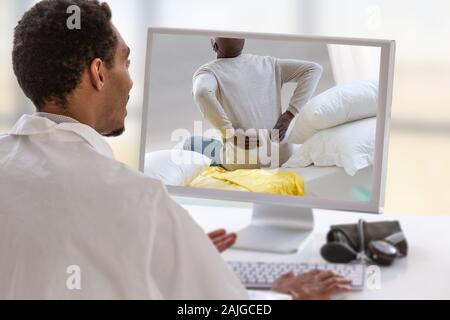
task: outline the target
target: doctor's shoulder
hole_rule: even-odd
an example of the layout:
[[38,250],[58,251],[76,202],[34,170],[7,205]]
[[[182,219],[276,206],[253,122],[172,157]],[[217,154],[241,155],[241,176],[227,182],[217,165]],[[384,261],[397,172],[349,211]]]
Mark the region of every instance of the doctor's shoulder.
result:
[[136,170],[130,166],[121,162],[115,161],[115,176],[120,178],[119,185],[124,186],[135,195],[139,194],[143,197],[149,197],[153,199],[156,197],[164,196],[168,195],[167,189],[163,182],[159,180],[145,175],[141,172]]
[[10,152],[10,145],[9,145],[13,138],[12,137],[12,136],[6,133],[4,134],[0,134],[0,156],[3,152],[7,153]]

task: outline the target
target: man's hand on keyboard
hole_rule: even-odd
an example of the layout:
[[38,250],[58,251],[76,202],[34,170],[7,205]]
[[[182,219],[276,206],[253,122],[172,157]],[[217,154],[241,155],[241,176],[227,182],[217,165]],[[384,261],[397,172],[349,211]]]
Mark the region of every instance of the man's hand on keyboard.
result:
[[225,229],[220,229],[207,234],[209,235],[208,236],[211,240],[219,252],[223,252],[233,246],[236,241],[237,237],[238,236],[234,233],[227,233]]
[[334,295],[343,292],[351,291],[351,281],[342,277],[331,271],[323,271],[315,270],[296,276],[292,273],[285,274],[279,278],[273,283],[272,290],[281,293],[292,295],[295,300],[324,300],[329,298]]

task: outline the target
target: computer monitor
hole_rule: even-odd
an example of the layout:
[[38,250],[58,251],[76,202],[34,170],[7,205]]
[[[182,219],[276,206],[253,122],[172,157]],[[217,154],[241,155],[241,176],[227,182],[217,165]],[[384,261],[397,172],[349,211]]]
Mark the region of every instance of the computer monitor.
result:
[[313,228],[312,208],[371,213],[379,213],[383,211],[395,52],[395,41],[385,40],[219,31],[163,28],[150,28],[148,32],[140,156],[140,170],[145,174],[162,180],[171,194],[175,196],[245,202],[254,204],[251,225],[239,233],[236,248],[285,253],[295,252],[307,239]]

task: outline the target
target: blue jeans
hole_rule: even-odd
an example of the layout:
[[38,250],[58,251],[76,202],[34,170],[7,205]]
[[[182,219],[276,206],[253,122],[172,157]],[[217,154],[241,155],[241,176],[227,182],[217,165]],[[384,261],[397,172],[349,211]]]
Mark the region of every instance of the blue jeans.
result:
[[223,145],[221,141],[215,139],[198,136],[191,136],[185,140],[183,148],[184,150],[189,151],[197,152],[204,155],[212,160],[211,166],[221,166],[222,162],[221,161],[221,156]]

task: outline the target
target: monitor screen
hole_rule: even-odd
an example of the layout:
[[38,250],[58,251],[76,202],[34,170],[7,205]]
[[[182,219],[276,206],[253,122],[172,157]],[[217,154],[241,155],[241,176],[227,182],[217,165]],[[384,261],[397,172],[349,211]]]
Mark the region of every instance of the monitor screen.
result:
[[381,207],[384,145],[387,137],[386,124],[386,110],[388,105],[391,42],[363,41],[348,39],[303,37],[197,31],[150,29],[148,49],[141,152],[141,168],[144,174],[162,180],[172,192],[187,195],[229,199],[263,200],[320,207],[341,208],[376,211]]

